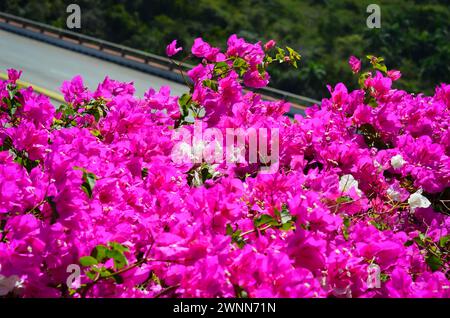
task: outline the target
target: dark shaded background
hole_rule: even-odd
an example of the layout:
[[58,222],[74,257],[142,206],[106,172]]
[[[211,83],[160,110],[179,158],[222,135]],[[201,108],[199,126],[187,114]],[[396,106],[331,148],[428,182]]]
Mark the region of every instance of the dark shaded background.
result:
[[299,70],[277,68],[272,70],[271,86],[318,99],[327,95],[325,84],[343,82],[356,86],[356,82],[347,65],[349,55],[363,56],[369,54],[385,57],[388,68],[400,69],[404,76],[396,86],[412,92],[431,93],[440,82],[450,82],[450,1],[421,1],[379,0],[375,3],[381,6],[381,29],[369,29],[366,25],[366,7],[374,0],[229,0],[225,1],[209,0],[83,0],[0,0],[0,10],[63,28],[66,26],[66,6],[71,3],[79,4],[82,11],[82,33],[151,52],[163,55],[165,47],[171,40],[176,39],[188,50],[195,37],[201,36],[215,46],[224,47],[229,34],[236,33],[250,41],[274,39],[281,45],[288,45],[298,50],[304,56]]

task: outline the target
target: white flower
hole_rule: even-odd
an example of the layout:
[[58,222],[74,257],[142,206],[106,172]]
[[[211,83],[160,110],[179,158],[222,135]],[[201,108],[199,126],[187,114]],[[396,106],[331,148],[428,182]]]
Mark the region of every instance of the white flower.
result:
[[214,140],[209,142],[204,145],[203,154],[203,160],[210,164],[213,163],[219,163],[223,161],[223,147],[221,143],[217,140]]
[[174,148],[172,149],[171,158],[175,163],[191,163],[192,157],[192,149],[190,145],[188,143],[184,142],[179,142],[181,143],[176,144]]
[[431,204],[431,203],[427,198],[422,195],[422,189],[419,189],[419,190],[409,196],[408,203],[410,205],[411,211],[413,211],[417,208],[428,208]]
[[354,187],[357,194],[360,195],[361,195],[362,192],[361,191],[358,187],[358,183],[351,174],[349,174],[341,177],[339,183],[339,190],[344,193],[344,192],[348,192],[350,189]]
[[394,169],[398,169],[402,167],[405,163],[403,157],[399,154],[394,156],[391,159],[391,164]]
[[14,275],[7,277],[0,275],[0,296],[5,296],[15,289],[16,287],[20,287],[21,283],[20,279],[18,276]]
[[390,198],[395,201],[400,202],[401,198],[400,193],[391,187],[389,189],[388,187],[387,193]]
[[206,147],[206,143],[203,141],[196,141],[192,146],[192,158],[194,163],[201,163],[203,159],[203,151],[204,151]]
[[186,142],[178,142],[173,149],[171,154],[171,158],[174,162],[179,163],[201,163],[203,156],[203,150],[205,149],[205,145],[203,141],[201,141],[192,146]]
[[383,166],[376,160],[374,160],[374,165],[377,169],[378,172],[382,172],[383,170]]

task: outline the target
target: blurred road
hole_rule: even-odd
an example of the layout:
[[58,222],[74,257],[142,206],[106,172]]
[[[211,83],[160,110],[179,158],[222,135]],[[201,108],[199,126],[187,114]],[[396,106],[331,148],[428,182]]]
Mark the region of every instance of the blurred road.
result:
[[64,80],[70,80],[76,75],[82,75],[86,84],[91,90],[95,90],[98,84],[103,80],[106,75],[113,79],[125,82],[134,82],[137,95],[142,96],[151,87],[158,90],[161,86],[167,85],[171,87],[172,95],[180,95],[187,91],[187,87],[175,82],[171,82],[167,80],[95,58],[34,40],[1,30],[0,31],[0,72],[5,73],[7,68],[15,68],[23,71],[22,79],[26,81],[52,91],[59,92],[59,88]]

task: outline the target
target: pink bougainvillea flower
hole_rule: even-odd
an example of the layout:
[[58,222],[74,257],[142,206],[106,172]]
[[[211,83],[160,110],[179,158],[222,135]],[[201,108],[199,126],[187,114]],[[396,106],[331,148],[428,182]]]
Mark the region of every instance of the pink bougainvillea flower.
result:
[[357,58],[354,56],[350,56],[349,61],[348,61],[353,73],[358,73],[361,69],[361,60]]
[[390,70],[387,72],[387,76],[393,81],[394,81],[398,80],[401,76],[401,72],[397,70]]
[[388,77],[384,77],[382,73],[378,71],[377,70],[375,77],[370,77],[366,79],[365,83],[366,87],[375,89],[374,95],[378,97],[382,97],[388,93],[392,86],[392,79]]
[[7,70],[8,78],[9,82],[14,83],[16,83],[17,80],[19,80],[22,74],[22,71],[18,71],[14,69],[9,69]]
[[210,45],[201,38],[196,38],[194,41],[194,43],[191,50],[192,54],[200,58],[206,57],[208,55],[212,53],[213,49]]
[[274,46],[275,48],[276,42],[273,40],[269,40],[264,46],[265,51],[267,51],[273,48]]
[[260,74],[258,70],[255,70],[251,72],[247,72],[244,76],[244,82],[247,86],[255,88],[261,88],[267,86],[267,85],[269,81],[269,75],[270,74],[266,73],[263,75]]
[[[136,96],[133,83],[122,83],[106,77],[93,93],[86,88],[81,75],[64,82],[61,89],[67,103],[56,110],[49,99],[35,93],[32,88],[22,89],[10,84],[21,76],[19,71],[9,70],[9,80],[0,81],[0,297],[251,297],[450,297],[449,266],[446,258],[450,223],[445,200],[450,181],[450,84],[440,84],[432,96],[413,94],[395,88],[398,71],[371,73],[360,89],[351,90],[343,83],[328,85],[330,96],[291,119],[285,116],[291,105],[284,100],[269,100],[249,89],[268,86],[271,68],[263,63],[275,43],[251,43],[232,34],[223,53],[198,37],[191,50],[202,61],[187,72],[192,82],[190,93],[172,97],[169,87],[149,88],[143,97]],[[277,143],[277,169],[261,174],[268,161],[251,161],[250,149],[264,145],[269,149]],[[233,160],[210,162],[216,149],[229,151]],[[74,266],[80,268],[80,280],[73,283],[69,294],[67,283]],[[349,60],[355,74],[360,71],[361,62],[354,57]],[[261,138],[262,133],[279,132],[276,140]],[[94,282],[92,273],[101,270],[108,275]],[[168,47],[168,55],[180,51],[174,40]],[[258,152],[266,157],[270,154],[259,147]],[[239,135],[228,138],[230,130]],[[221,136],[231,139],[231,147]]]
[[170,57],[171,57],[175,55],[179,52],[183,50],[182,47],[178,47],[177,49],[177,40],[173,40],[166,48],[166,55]]

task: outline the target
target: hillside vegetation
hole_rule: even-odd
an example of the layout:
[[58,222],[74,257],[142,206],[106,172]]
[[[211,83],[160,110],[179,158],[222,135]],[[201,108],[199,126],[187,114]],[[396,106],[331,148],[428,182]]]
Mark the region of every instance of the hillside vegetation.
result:
[[[179,0],[120,0],[85,0],[77,2],[82,8],[82,28],[79,32],[162,55],[167,43],[176,37],[183,46],[192,43],[194,38],[200,35],[213,45],[222,46],[229,34],[235,33],[251,41],[274,39],[282,46],[290,45],[303,55],[300,71],[284,68],[274,71],[271,86],[320,99],[326,95],[325,83],[348,82],[353,89],[357,84],[348,70],[346,61],[350,53],[359,57],[368,54],[382,56],[390,63],[389,67],[402,70],[403,76],[397,86],[409,91],[431,93],[436,85],[449,79],[450,69],[450,13],[448,1],[415,1],[381,0],[377,2],[381,7],[381,29],[369,29],[366,25],[366,6],[373,1],[350,0],[314,0],[306,1],[284,0],[230,0],[226,1],[204,0],[183,1]],[[73,0],[1,0],[0,10],[65,28],[66,7]]]

